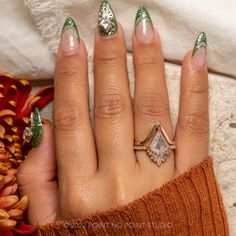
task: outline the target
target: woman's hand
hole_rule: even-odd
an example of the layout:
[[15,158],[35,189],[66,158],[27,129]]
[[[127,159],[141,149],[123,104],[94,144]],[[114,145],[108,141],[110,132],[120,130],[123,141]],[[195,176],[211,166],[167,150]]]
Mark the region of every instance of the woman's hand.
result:
[[[182,66],[180,103],[178,124],[174,132],[172,127],[164,69],[164,62],[159,34],[153,27],[150,19],[144,8],[136,21],[136,27],[133,37],[133,50],[135,74],[135,96],[132,104],[126,62],[126,50],[123,30],[120,24],[110,36],[105,36],[100,27],[95,36],[94,63],[94,128],[92,127],[89,114],[89,106],[87,64],[87,54],[84,42],[76,38],[76,30],[71,22],[65,27],[58,53],[55,74],[54,123],[54,136],[51,128],[47,121],[43,126],[44,132],[43,140],[39,147],[31,151],[19,170],[18,181],[21,193],[29,196],[30,202],[28,213],[28,218],[31,223],[38,223],[42,224],[60,219],[81,217],[126,204],[161,186],[187,170],[191,167],[207,158],[209,133],[208,124],[208,76],[205,58],[205,45],[195,45],[193,57],[191,51],[185,55]],[[171,139],[176,141],[176,150],[170,153],[167,160],[159,167],[142,151],[134,151],[133,144],[134,140],[143,141],[158,120]]]

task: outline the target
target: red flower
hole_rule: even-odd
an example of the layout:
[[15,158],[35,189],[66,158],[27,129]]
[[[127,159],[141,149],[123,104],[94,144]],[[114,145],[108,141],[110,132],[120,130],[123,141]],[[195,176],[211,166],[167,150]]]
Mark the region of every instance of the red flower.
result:
[[27,225],[24,221],[24,213],[28,205],[28,196],[19,197],[17,189],[16,177],[17,169],[22,162],[30,148],[29,144],[24,142],[22,138],[23,131],[28,124],[31,111],[37,106],[40,110],[42,108],[53,99],[53,87],[49,86],[42,89],[31,95],[30,96],[31,88],[30,83],[25,80],[17,80],[8,74],[2,74],[0,77],[0,235],[10,236],[15,235],[28,235],[34,232],[36,226]]

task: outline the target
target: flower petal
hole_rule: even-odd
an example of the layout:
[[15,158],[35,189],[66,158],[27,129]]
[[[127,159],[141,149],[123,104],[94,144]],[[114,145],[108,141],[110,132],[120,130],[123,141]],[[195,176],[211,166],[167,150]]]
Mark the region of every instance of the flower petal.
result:
[[33,233],[36,229],[36,227],[32,225],[28,225],[23,223],[19,223],[21,224],[18,224],[16,228],[12,230],[14,233],[19,234],[29,235]]
[[13,220],[9,219],[5,220],[0,220],[0,229],[3,230],[7,230],[14,229],[15,225],[16,227],[17,222]]

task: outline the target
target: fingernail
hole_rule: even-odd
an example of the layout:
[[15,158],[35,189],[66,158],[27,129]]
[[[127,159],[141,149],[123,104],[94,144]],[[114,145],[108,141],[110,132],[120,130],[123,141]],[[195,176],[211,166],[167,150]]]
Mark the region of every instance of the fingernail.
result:
[[61,44],[61,50],[64,55],[72,55],[77,53],[78,51],[79,45],[79,41],[80,39],[79,34],[75,21],[70,17],[68,17],[65,21],[64,25],[62,29]]
[[30,142],[33,148],[38,147],[42,140],[43,133],[41,117],[38,107],[37,109],[37,106],[31,114],[31,122],[32,138]]
[[201,32],[198,37],[195,43],[192,54],[192,64],[197,67],[199,68],[203,68],[206,64],[206,51],[207,43],[206,34],[203,32]]
[[105,37],[110,36],[116,33],[117,31],[117,23],[114,12],[113,11],[111,7],[111,6],[107,0],[103,0],[100,6],[98,17],[98,30],[100,35]]
[[139,8],[136,14],[135,25],[135,33],[137,38],[140,43],[144,44],[148,44],[152,42],[154,35],[154,33],[152,21],[150,16],[146,8],[142,6],[142,7]]

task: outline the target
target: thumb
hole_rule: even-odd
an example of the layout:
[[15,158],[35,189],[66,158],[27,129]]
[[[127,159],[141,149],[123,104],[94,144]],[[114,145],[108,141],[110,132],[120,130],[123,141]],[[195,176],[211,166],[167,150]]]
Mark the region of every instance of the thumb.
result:
[[17,178],[19,189],[21,195],[28,195],[29,199],[28,215],[28,219],[31,224],[43,224],[55,221],[57,211],[58,203],[58,194],[56,178],[56,160],[54,150],[54,144],[53,133],[52,128],[49,122],[44,120],[43,129],[43,136],[41,144],[37,148],[33,148],[29,153],[25,160],[18,169]]

